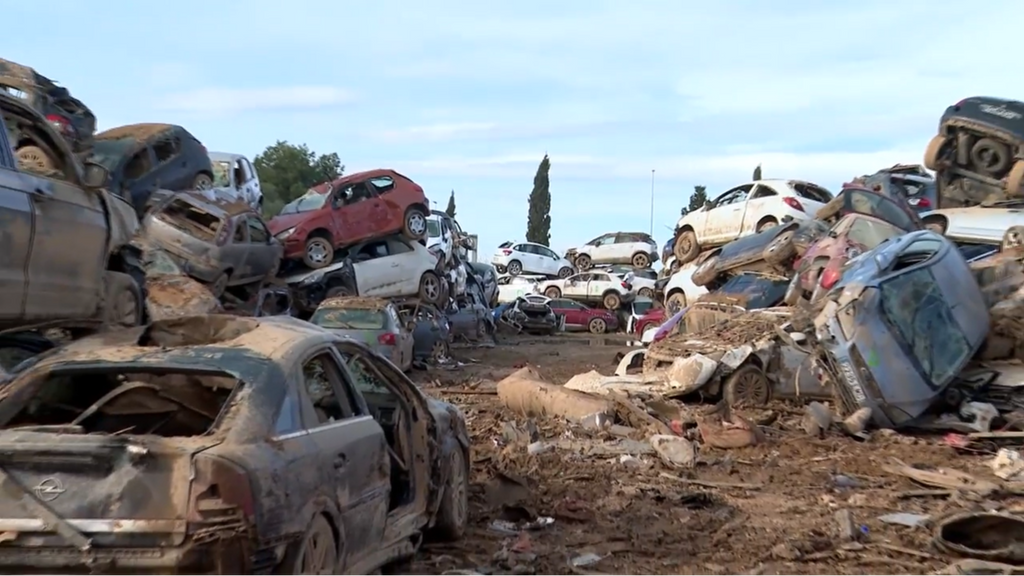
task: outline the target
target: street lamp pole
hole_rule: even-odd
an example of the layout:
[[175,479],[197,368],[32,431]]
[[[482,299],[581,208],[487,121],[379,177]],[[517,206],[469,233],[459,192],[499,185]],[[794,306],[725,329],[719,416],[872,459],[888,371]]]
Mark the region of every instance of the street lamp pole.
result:
[[653,238],[654,207],[655,181],[654,182],[655,173],[655,169],[651,169],[651,188],[650,211],[650,234]]

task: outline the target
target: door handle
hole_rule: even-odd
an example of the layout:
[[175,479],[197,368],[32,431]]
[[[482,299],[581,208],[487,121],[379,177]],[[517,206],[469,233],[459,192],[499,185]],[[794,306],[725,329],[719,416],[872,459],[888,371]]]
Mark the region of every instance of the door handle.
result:
[[333,465],[335,469],[339,469],[345,467],[347,464],[347,455],[343,454],[339,454],[335,459]]
[[33,190],[37,196],[44,199],[48,199],[52,197],[52,193],[51,191],[41,187],[37,187]]

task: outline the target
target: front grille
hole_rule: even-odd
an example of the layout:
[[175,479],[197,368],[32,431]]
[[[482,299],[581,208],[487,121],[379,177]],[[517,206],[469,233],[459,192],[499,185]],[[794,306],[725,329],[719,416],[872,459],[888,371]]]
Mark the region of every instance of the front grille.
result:
[[846,416],[851,414],[860,408],[860,405],[847,385],[840,371],[838,361],[832,353],[827,350],[821,349],[820,357],[823,365],[832,383],[833,392],[841,416]]

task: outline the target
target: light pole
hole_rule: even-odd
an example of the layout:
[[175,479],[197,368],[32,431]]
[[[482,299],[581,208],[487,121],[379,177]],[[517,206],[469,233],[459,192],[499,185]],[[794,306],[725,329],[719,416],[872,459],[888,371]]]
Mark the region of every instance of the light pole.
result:
[[651,188],[650,211],[650,229],[649,233],[653,238],[654,207],[654,203],[655,185],[654,181],[655,173],[655,169],[651,169]]

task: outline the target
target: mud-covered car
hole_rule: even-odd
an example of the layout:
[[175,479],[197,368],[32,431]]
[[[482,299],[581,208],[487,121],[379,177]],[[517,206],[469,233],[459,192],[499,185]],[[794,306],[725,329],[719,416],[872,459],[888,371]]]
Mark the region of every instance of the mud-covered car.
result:
[[500,313],[503,321],[518,329],[529,333],[542,334],[553,334],[559,330],[560,320],[549,304],[550,299],[542,295],[530,295],[530,297],[521,297],[510,304]]
[[415,323],[413,331],[414,344],[413,353],[415,359],[422,361],[428,360],[437,362],[449,355],[451,331],[451,324],[446,316],[431,305],[413,299],[398,303],[400,316],[406,322],[411,321]]
[[140,218],[147,212],[152,194],[160,188],[175,191],[186,190],[205,190],[213,187],[213,172],[210,158],[204,145],[183,127],[177,125],[148,123],[121,126],[104,131],[96,135],[91,159],[109,170],[107,188],[131,202]]
[[324,299],[308,321],[341,337],[346,337],[363,343],[382,356],[387,358],[402,370],[409,370],[413,361],[413,323],[400,319],[398,307],[387,300],[367,297],[344,296]]
[[365,346],[290,317],[250,318],[216,315],[175,319],[79,340],[29,362],[8,385],[0,405],[0,449],[5,455],[0,471],[6,489],[0,497],[0,526],[8,538],[0,549],[0,567],[6,572],[249,573],[317,574],[328,573],[372,573],[387,562],[413,555],[424,531],[458,539],[466,526],[469,442],[463,418],[457,407],[427,397],[395,367]]
[[219,299],[214,296],[207,287],[184,273],[177,263],[164,251],[138,237],[133,243],[143,254],[142,261],[145,272],[146,294],[146,310],[148,318],[153,321],[186,316],[220,313],[223,309]]
[[984,342],[989,330],[989,307],[963,256],[953,243],[933,232],[924,229],[895,238],[849,261],[840,281],[827,293],[823,310],[815,320],[815,364],[823,380],[829,380],[836,391],[840,410],[848,416],[862,407],[871,407],[873,421],[878,427],[895,428],[909,425],[940,401],[945,390]]
[[727,275],[741,269],[749,271],[769,271],[781,274],[788,272],[791,263],[797,255],[796,246],[792,240],[802,226],[812,225],[810,221],[788,221],[733,241],[711,252],[694,270],[691,279],[695,285],[713,289],[722,282]]
[[936,179],[921,165],[898,164],[872,174],[855,178],[852,183],[857,184],[870,188],[877,186],[879,190],[891,197],[898,197],[904,199],[919,215],[939,208],[939,200]]
[[985,96],[967,97],[947,108],[940,120],[938,133],[928,144],[924,158],[925,167],[936,171],[943,208],[976,205],[987,199],[992,200],[1004,199],[1008,196],[1019,196],[1024,179],[1024,102]]
[[[48,121],[58,134],[65,138],[73,152],[77,154],[86,152],[91,148],[96,129],[96,119],[92,111],[79,100],[71,96],[67,88],[63,87],[29,67],[0,58],[0,91],[19,99],[35,110]],[[37,152],[16,144],[14,149],[24,155],[33,155]]]
[[[144,276],[137,249],[130,244],[140,224],[130,206],[101,187],[107,175],[103,167],[89,162],[81,164],[67,143],[38,112],[21,100],[0,91],[0,111],[6,130],[0,131],[0,216],[2,223],[4,256],[0,269],[0,330],[38,324],[91,327],[99,325],[131,326],[143,322]],[[10,134],[16,134],[36,149],[45,151],[49,164],[47,170],[14,155]]]

